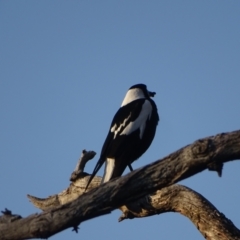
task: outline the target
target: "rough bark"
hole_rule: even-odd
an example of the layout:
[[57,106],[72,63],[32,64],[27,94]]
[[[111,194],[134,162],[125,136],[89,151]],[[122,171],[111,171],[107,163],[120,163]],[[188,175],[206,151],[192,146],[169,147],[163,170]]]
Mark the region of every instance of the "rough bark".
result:
[[[157,214],[168,211],[177,211],[189,217],[207,239],[240,239],[239,230],[228,220],[220,213],[205,199],[201,200],[201,204],[195,208],[191,203],[197,194],[189,195],[185,192],[192,191],[182,186],[174,186],[162,189],[164,187],[169,186],[179,181],[207,169],[214,170],[221,176],[223,162],[240,159],[240,130],[235,132],[219,134],[215,136],[202,139],[175,152],[164,158],[144,167],[134,171],[127,175],[102,185],[81,196],[75,200],[59,207],[12,222],[0,225],[0,239],[12,239],[47,238],[67,228],[72,227],[76,229],[80,222],[108,213],[117,208],[126,205],[128,210],[123,210],[125,214],[121,219],[140,216],[136,206],[135,201],[160,189],[160,193],[160,197],[154,197],[150,199],[158,199],[157,202],[162,202],[164,195],[172,192],[173,196],[164,208],[164,210],[151,210],[149,215]],[[188,204],[180,205],[178,199],[185,199]],[[173,189],[176,188],[185,188],[180,191]],[[212,221],[216,225],[208,224]],[[154,196],[159,195],[158,190]],[[133,204],[133,209],[131,212],[131,204]],[[145,216],[142,213],[141,217]],[[210,230],[209,225],[212,225]]]
[[120,218],[120,221],[126,218],[146,217],[167,212],[177,212],[183,215],[191,220],[204,237],[205,239],[212,240],[221,240],[240,239],[240,232],[229,219],[228,219],[220,212],[206,199],[201,195],[191,189],[181,185],[176,184],[162,189],[155,192],[135,202],[131,202],[125,206],[121,207],[123,214]]

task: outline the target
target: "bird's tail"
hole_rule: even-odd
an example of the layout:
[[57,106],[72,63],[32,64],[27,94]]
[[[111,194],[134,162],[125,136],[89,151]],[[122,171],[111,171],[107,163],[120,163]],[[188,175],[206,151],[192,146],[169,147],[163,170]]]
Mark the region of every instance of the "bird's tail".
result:
[[85,192],[86,191],[88,187],[92,180],[95,176],[105,161],[105,159],[104,158],[100,158],[97,163],[93,171],[92,175],[91,175],[85,188]]
[[107,182],[112,179],[113,173],[114,175],[114,170],[116,170],[115,167],[115,159],[109,158],[107,158],[106,161],[104,174],[102,180],[101,184],[102,183],[103,183]]

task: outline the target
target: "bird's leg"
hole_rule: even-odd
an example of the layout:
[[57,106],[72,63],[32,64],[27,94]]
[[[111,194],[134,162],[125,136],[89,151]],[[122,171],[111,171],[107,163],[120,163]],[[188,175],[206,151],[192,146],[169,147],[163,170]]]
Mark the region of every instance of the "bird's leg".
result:
[[133,172],[133,169],[130,163],[129,162],[128,166],[131,172],[132,170]]

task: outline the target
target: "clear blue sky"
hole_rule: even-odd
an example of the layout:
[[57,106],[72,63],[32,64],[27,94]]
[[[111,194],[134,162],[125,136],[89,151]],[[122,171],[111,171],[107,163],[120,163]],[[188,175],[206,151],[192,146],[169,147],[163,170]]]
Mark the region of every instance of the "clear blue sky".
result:
[[[0,161],[1,165],[0,184],[0,209],[9,208],[15,213],[27,216],[38,211],[27,199],[26,194],[44,197],[60,192],[69,185],[68,179],[77,162],[82,149],[100,151],[111,121],[129,87],[136,83],[145,83],[150,90],[158,92],[155,99],[161,118],[154,141],[150,148],[132,167],[138,168],[164,156],[200,138],[220,133],[240,129],[240,1],[117,1],[32,1],[0,1],[0,107],[1,111],[0,124]],[[168,213],[143,219],[127,220],[119,224],[117,220],[121,213],[118,209],[111,214],[81,224],[80,233],[76,234],[69,229],[51,238],[60,240],[71,239],[136,239],[140,240],[151,239],[193,239],[198,240],[203,239],[193,224],[185,217],[176,213]],[[181,182],[202,194],[239,227],[240,223],[238,207],[240,202],[239,181],[239,162],[230,162],[224,166],[223,177],[219,178],[216,173],[207,171]],[[87,171],[91,173],[99,155],[87,166]]]

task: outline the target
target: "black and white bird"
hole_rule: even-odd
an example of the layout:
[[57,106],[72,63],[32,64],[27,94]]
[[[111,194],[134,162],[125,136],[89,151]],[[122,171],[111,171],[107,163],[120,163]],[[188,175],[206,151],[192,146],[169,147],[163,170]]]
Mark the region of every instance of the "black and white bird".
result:
[[105,162],[105,171],[102,179],[102,183],[106,182],[114,178],[121,176],[127,166],[132,170],[131,163],[139,158],[149,147],[155,135],[156,129],[159,119],[156,104],[150,97],[154,97],[155,93],[148,91],[146,85],[142,84],[137,84],[129,88],[123,101],[120,108],[115,115],[112,121],[108,135],[103,145],[100,157],[87,184],[86,189],[103,164]]

